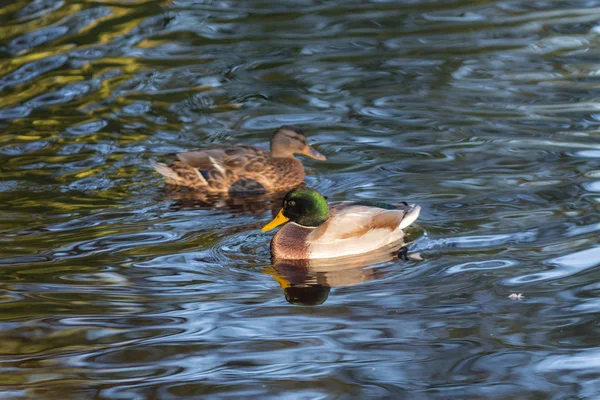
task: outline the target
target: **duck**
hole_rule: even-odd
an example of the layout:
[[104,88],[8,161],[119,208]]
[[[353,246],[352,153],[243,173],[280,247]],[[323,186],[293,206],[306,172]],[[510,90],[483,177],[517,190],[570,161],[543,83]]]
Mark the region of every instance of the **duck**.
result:
[[336,258],[361,255],[401,243],[404,237],[404,230],[418,219],[421,209],[419,205],[409,204],[388,205],[383,203],[361,202],[346,202],[329,205],[325,197],[316,190],[300,185],[287,193],[283,199],[283,206],[273,220],[261,228],[261,232],[266,232],[284,224],[271,240],[271,254],[274,259],[285,260],[303,260]]
[[304,131],[297,126],[283,125],[275,131],[270,142],[270,152],[261,147],[242,145],[216,147],[176,154],[177,159],[169,164],[151,162],[152,167],[160,174],[164,176],[168,184],[192,189],[198,192],[214,195],[230,194],[259,194],[285,192],[303,182],[305,177],[303,163],[294,156],[298,154],[325,162],[326,157],[309,145]]

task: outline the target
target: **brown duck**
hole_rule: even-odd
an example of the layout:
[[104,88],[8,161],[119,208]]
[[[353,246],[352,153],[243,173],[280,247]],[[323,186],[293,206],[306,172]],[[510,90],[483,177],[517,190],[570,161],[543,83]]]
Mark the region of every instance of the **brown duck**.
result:
[[303,163],[293,156],[299,154],[319,160],[326,160],[325,156],[310,147],[304,133],[300,128],[293,126],[282,126],[274,132],[270,145],[270,152],[263,148],[245,145],[209,148],[197,151],[185,152],[176,154],[178,160],[172,162],[168,165],[152,162],[154,169],[166,178],[167,183],[190,188],[209,194],[258,193],[285,191],[297,186],[303,182],[305,175]]

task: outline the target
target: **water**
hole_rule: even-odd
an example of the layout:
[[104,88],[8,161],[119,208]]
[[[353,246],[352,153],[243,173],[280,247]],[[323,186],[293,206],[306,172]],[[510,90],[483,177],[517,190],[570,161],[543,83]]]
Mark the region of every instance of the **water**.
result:
[[[379,398],[592,399],[600,397],[599,327],[600,203],[599,85],[600,1],[316,1],[275,2],[255,1],[14,0],[0,2],[0,339],[1,397],[6,398],[142,399],[239,398]],[[266,145],[273,129],[282,124],[299,124],[328,162],[305,160],[307,182],[333,200],[407,201],[424,207],[409,251],[421,256],[383,262],[367,269],[342,264],[339,271],[306,272],[270,265],[267,235],[257,231],[273,214],[266,208],[224,210],[169,195],[148,160],[166,160],[165,154],[215,144],[245,143]],[[306,298],[323,304],[313,307],[288,304],[282,288],[295,282],[318,284]],[[521,301],[507,298],[511,293],[524,293]]]

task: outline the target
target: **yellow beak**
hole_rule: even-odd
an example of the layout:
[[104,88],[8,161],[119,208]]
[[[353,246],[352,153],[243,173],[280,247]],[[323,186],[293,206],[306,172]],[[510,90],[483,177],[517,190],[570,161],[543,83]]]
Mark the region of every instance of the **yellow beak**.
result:
[[280,225],[285,223],[289,221],[289,218],[285,217],[283,214],[283,209],[281,209],[275,218],[261,229],[262,234],[263,233],[269,231]]

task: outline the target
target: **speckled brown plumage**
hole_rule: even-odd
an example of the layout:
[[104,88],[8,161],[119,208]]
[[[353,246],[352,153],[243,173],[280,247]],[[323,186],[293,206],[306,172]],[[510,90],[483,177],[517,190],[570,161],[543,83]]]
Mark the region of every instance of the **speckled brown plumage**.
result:
[[212,194],[225,194],[253,192],[275,192],[284,191],[297,186],[303,182],[305,174],[302,162],[294,157],[294,154],[300,154],[321,160],[326,158],[308,145],[303,131],[298,128],[289,126],[283,126],[276,131],[271,141],[271,151],[258,147],[244,145],[215,148],[177,154],[178,160],[174,161],[167,165],[158,163],[151,163],[155,170],[164,176],[169,184],[186,187]]
[[[226,161],[222,164],[225,169],[225,173],[214,168],[202,170],[188,165],[181,161],[174,161],[167,166],[177,174],[177,179],[166,178],[169,183],[199,189],[205,189],[211,193],[226,192],[237,182],[243,180],[256,182],[267,191],[277,191],[296,186],[303,182],[305,174],[302,163],[295,158],[285,159],[243,157],[231,162]],[[234,162],[239,164],[234,167]]]

